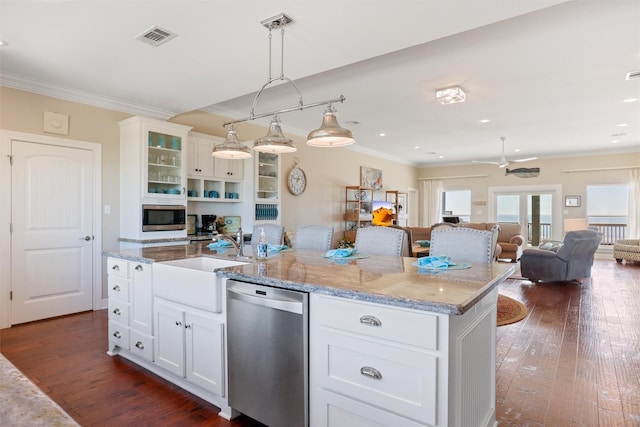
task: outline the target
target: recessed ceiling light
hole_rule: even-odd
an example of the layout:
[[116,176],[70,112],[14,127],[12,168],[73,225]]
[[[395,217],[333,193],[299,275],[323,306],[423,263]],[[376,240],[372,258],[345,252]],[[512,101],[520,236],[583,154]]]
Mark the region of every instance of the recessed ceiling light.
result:
[[379,136],[382,137],[386,136],[386,134],[384,133],[380,133]]
[[625,123],[620,123],[615,126],[619,127],[625,127],[628,125]]
[[623,102],[628,103],[632,103],[637,101],[639,99],[637,98],[626,98],[628,99],[624,99]]
[[478,121],[481,122],[479,123],[485,124],[491,121],[489,120],[491,119],[482,119]]
[[418,146],[414,146],[414,150],[415,148],[416,150],[421,148]]
[[0,40],[0,46],[7,46],[8,44],[6,41],[2,40]]
[[520,152],[520,150],[521,149],[517,148],[513,151],[518,152]]
[[439,159],[444,159],[444,156],[440,155],[442,156],[439,156]]
[[620,141],[618,140],[613,140],[610,142],[614,143],[618,143]]

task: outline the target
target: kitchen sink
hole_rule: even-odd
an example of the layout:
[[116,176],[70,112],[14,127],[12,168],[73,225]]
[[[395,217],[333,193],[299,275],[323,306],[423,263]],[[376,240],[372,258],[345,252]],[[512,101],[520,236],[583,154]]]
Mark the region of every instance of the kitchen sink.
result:
[[215,270],[228,267],[243,265],[249,263],[236,260],[202,257],[197,257],[178,260],[159,262],[153,264],[153,271],[154,295],[169,300],[214,312],[221,312],[222,306],[223,280],[215,274]]

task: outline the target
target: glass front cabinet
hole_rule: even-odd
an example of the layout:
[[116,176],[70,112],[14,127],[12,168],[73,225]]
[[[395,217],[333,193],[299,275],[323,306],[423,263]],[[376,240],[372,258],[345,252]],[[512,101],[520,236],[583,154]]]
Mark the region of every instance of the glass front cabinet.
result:
[[273,153],[255,152],[256,166],[256,171],[255,175],[256,179],[255,186],[256,193],[255,202],[255,220],[257,223],[264,222],[269,222],[280,223],[280,205],[281,197],[280,172],[281,164],[279,155]]

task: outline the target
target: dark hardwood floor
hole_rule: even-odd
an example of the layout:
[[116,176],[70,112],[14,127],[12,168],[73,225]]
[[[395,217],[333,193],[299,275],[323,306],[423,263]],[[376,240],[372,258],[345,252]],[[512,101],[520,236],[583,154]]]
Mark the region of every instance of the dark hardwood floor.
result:
[[[612,260],[596,260],[592,277],[581,284],[561,283],[535,284],[522,280],[509,280],[500,286],[500,292],[524,302],[530,312],[522,322],[497,328],[497,418],[501,426],[640,426],[640,264],[617,264]],[[217,408],[124,359],[107,355],[107,313],[103,310],[14,326],[0,331],[0,352],[83,426],[141,425],[156,426],[262,426],[244,415],[230,422],[217,416]]]

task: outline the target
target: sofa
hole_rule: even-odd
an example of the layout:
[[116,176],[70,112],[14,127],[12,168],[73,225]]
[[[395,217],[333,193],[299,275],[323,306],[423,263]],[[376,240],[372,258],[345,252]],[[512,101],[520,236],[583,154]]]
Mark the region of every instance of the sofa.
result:
[[[526,240],[521,234],[521,228],[520,224],[510,223],[497,223],[500,227],[497,244],[500,248],[496,248],[496,258],[503,259],[508,259],[512,262],[516,262],[520,259]],[[457,226],[490,231],[497,224],[495,223],[461,223]]]
[[537,248],[525,249],[520,259],[521,276],[534,282],[547,281],[576,281],[590,277],[595,253],[602,239],[598,232],[591,230],[577,230],[566,233],[562,244],[550,246],[549,250]]
[[640,239],[622,239],[618,240],[614,243],[613,254],[614,259],[620,264],[623,260],[631,261],[640,262]]

